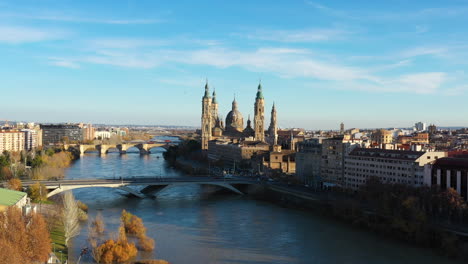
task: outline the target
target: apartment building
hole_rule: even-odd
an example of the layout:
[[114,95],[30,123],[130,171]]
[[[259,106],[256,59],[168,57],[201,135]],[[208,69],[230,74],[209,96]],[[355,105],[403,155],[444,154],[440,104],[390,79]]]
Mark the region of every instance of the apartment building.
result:
[[383,183],[404,184],[415,186],[422,186],[424,183],[424,165],[446,156],[446,152],[433,152],[411,151],[381,149],[371,148],[373,149],[357,148],[349,153],[346,157],[345,164],[345,184],[346,188],[357,189],[362,185],[366,183],[369,178],[374,177],[378,177]]

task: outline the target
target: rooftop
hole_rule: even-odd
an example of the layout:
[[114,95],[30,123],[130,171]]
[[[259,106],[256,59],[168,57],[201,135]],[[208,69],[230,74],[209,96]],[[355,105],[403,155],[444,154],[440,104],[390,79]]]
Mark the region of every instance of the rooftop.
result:
[[426,152],[422,152],[403,150],[392,150],[373,148],[356,148],[350,152],[349,156],[357,156],[374,157],[383,158],[398,159],[411,160],[415,160],[422,156]]
[[0,205],[9,206],[15,205],[15,204],[25,196],[28,195],[24,192],[16,191],[3,188],[0,188]]
[[448,168],[450,169],[454,167],[459,168],[468,169],[468,158],[453,158],[445,157],[439,159],[434,162],[434,167],[443,168]]

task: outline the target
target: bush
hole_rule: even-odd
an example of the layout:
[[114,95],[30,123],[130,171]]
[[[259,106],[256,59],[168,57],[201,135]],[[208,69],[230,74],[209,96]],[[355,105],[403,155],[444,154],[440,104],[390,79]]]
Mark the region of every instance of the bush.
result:
[[88,211],[88,206],[84,203],[78,200],[77,202],[77,206],[83,211],[87,213]]
[[138,241],[138,248],[143,251],[151,251],[154,249],[155,245],[155,244],[154,240],[148,237],[144,236],[145,237],[140,237]]

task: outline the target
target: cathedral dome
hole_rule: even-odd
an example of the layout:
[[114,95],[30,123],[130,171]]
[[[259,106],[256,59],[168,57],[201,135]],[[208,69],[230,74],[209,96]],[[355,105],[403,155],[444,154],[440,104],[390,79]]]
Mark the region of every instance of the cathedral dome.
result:
[[226,130],[236,130],[240,132],[244,131],[243,130],[243,117],[241,113],[237,110],[237,103],[235,99],[234,100],[232,104],[232,109],[228,114],[227,113],[225,127],[226,125]]

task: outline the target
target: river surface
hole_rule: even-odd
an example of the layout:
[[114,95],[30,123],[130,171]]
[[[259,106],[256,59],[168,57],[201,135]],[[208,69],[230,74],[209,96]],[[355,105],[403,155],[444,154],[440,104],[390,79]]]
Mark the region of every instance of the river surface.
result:
[[[215,193],[213,188],[194,186],[185,186],[171,189],[154,199],[127,198],[121,191],[108,188],[90,188],[73,190],[76,198],[89,205],[89,214],[92,218],[99,210],[103,214],[108,232],[116,233],[119,223],[120,212],[124,209],[142,218],[147,228],[147,235],[156,241],[155,252],[139,254],[138,259],[156,258],[168,260],[173,264],[322,264],[345,263],[349,264],[360,263],[423,263],[427,264],[444,263],[458,263],[440,256],[430,250],[416,247],[389,239],[325,218],[303,211],[281,207],[271,203],[253,200],[239,195],[222,193]],[[67,171],[67,178],[104,178],[136,176],[158,176],[175,177],[183,175],[166,165],[162,156],[162,149],[154,149],[153,153],[146,155],[130,152],[126,154],[111,153],[101,156],[96,153],[87,153],[74,163]],[[83,224],[80,235],[73,239],[70,249],[70,259],[74,262],[82,248],[86,246],[87,224]],[[89,256],[83,259],[80,263],[94,263]]]

